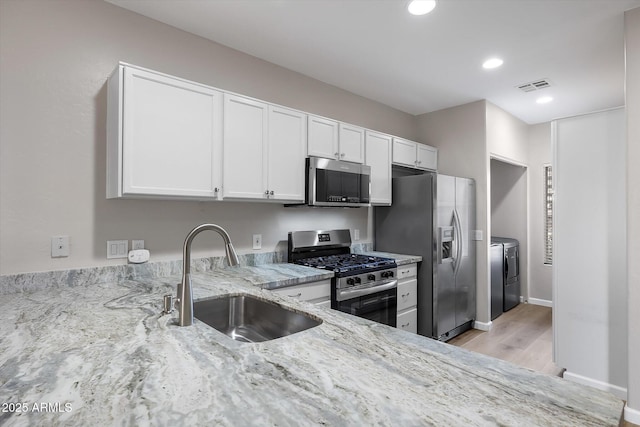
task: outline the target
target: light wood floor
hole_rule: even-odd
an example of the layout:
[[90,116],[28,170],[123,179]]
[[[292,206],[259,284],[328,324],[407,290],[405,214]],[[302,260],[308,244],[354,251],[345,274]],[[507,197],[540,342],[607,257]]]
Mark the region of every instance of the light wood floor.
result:
[[557,367],[552,360],[552,308],[529,304],[521,304],[503,314],[494,320],[491,331],[487,332],[472,329],[449,341],[453,345],[494,357],[540,372],[552,375],[561,376],[563,370]]
[[[552,313],[551,308],[529,304],[521,304],[500,316],[494,320],[491,331],[487,332],[472,329],[452,339],[447,343],[510,362],[514,364],[547,374],[561,376],[564,370],[556,366],[552,360]],[[621,420],[620,427],[640,427],[634,424]]]

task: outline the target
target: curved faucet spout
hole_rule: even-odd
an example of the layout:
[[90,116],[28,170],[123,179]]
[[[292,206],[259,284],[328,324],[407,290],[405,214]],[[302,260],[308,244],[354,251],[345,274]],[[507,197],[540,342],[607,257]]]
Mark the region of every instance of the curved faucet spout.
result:
[[190,326],[193,322],[193,299],[190,270],[191,268],[191,245],[194,238],[201,232],[207,230],[214,231],[221,235],[224,241],[227,261],[230,266],[239,265],[238,257],[227,233],[223,228],[215,224],[201,224],[190,231],[184,242],[183,249],[183,271],[182,280],[178,287],[178,292],[176,304],[179,311],[179,322],[180,326]]

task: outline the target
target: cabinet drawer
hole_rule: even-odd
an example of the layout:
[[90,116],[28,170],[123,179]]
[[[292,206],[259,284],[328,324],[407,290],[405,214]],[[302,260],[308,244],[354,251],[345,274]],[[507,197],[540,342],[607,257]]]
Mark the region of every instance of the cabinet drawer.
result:
[[415,308],[402,313],[397,316],[397,328],[413,333],[417,333],[417,308]]
[[272,290],[274,293],[306,301],[325,299],[329,299],[331,291],[331,280],[325,280],[323,281],[315,282],[299,285],[286,287]]
[[417,279],[410,279],[398,285],[397,294],[397,308],[398,312],[417,305]]
[[417,276],[417,264],[411,264],[407,265],[401,266],[397,268],[397,276],[398,280],[401,280],[405,278],[413,277]]

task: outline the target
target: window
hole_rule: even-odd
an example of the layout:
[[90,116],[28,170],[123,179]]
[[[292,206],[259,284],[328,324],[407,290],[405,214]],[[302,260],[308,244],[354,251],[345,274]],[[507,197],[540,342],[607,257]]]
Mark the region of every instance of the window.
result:
[[552,167],[549,165],[544,165],[544,195],[545,199],[544,204],[544,263],[551,265],[553,257],[553,197],[552,174]]

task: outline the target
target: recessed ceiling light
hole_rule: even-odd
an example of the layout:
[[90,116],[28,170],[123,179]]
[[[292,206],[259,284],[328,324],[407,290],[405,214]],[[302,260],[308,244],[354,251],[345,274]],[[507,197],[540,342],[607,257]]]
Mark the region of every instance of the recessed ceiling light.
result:
[[436,4],[436,0],[412,0],[408,6],[408,11],[413,15],[424,15],[430,12],[435,8]]
[[482,66],[486,69],[493,69],[499,67],[503,64],[503,60],[499,58],[492,58],[485,61]]
[[545,104],[550,102],[554,99],[550,96],[545,96],[538,98],[536,101],[536,103],[541,104]]

